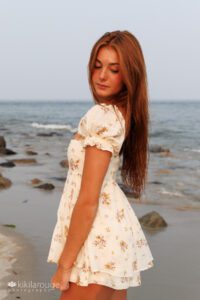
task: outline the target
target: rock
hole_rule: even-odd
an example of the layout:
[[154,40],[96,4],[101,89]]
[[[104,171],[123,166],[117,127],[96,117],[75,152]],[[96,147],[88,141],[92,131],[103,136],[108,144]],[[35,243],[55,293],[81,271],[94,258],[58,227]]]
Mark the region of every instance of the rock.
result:
[[33,185],[38,184],[42,183],[42,180],[38,179],[39,178],[35,178],[31,180],[32,184],[35,184]]
[[14,162],[16,164],[36,164],[37,163],[36,159],[15,159],[10,161]]
[[40,132],[42,133],[37,133],[37,136],[44,137],[50,137],[54,135],[51,133],[46,133]]
[[118,183],[118,184],[125,194],[125,195],[129,197],[133,197],[137,199],[138,197],[138,195],[130,188],[122,183]]
[[0,166],[5,167],[13,167],[16,165],[11,161],[6,161],[8,162],[0,163]]
[[50,179],[57,180],[58,181],[65,182],[66,180],[66,178],[64,177],[50,177]]
[[9,188],[12,184],[11,180],[8,179],[0,175],[0,189],[4,189]]
[[160,146],[156,145],[150,145],[149,150],[151,151],[149,152],[156,153],[165,152],[169,153],[171,151],[168,149],[166,149]]
[[45,183],[37,186],[34,187],[37,188],[38,188],[46,190],[51,190],[55,188],[55,186],[53,184],[49,183]]
[[6,149],[6,142],[3,136],[0,136],[0,154],[7,155],[13,155],[17,153],[9,149]]
[[144,226],[146,228],[153,229],[157,229],[162,228],[168,226],[166,222],[160,215],[160,214],[155,211],[151,211],[153,212],[148,213],[145,215],[139,218],[139,220],[142,226]]
[[22,203],[27,203],[28,202],[27,198],[26,200],[23,200]]
[[64,168],[68,168],[69,166],[68,160],[62,160],[60,163],[60,165]]
[[5,154],[6,152],[6,142],[3,136],[0,136],[0,154]]
[[8,155],[15,155],[18,154],[14,151],[10,149],[6,149],[5,154]]
[[38,153],[34,151],[30,150],[27,150],[26,153],[28,155],[38,155]]
[[62,136],[62,134],[57,132],[52,132],[48,133],[44,132],[39,132],[41,133],[37,133],[37,136],[45,137],[58,136]]
[[0,148],[0,155],[6,155],[6,149],[4,148]]
[[5,149],[6,147],[6,142],[3,136],[0,136],[0,149]]

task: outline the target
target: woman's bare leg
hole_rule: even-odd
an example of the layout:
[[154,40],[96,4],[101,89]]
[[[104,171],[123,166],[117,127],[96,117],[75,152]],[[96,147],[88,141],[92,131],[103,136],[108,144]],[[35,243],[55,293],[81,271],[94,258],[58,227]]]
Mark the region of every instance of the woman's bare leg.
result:
[[112,296],[114,294],[115,290],[109,287],[98,284],[90,284],[86,287],[77,285],[76,283],[70,282],[69,285],[69,289],[65,291],[62,291],[59,300],[109,300],[113,299]]
[[122,289],[124,290],[115,290],[111,298],[111,300],[127,300],[127,289]]

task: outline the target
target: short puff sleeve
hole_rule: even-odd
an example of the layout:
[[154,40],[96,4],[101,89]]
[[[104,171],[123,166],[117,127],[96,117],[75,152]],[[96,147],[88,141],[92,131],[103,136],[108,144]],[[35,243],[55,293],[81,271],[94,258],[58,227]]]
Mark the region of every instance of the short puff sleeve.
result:
[[84,137],[83,146],[85,147],[88,145],[93,146],[95,145],[98,149],[110,151],[114,156],[118,155],[120,151],[124,138],[124,130],[123,125],[120,121],[112,105],[103,105],[97,104],[90,108],[80,121],[78,127],[78,132]]

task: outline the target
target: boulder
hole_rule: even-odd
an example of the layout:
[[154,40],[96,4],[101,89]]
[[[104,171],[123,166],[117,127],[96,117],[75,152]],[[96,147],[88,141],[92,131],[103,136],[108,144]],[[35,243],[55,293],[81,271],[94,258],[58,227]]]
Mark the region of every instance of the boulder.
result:
[[9,188],[12,184],[11,180],[8,180],[10,179],[3,177],[1,174],[0,176],[0,189],[4,189]]
[[162,184],[162,182],[158,181],[154,180],[156,181],[151,181],[148,183],[153,184]]
[[14,151],[10,149],[5,149],[5,155],[15,155],[18,154]]
[[31,182],[33,185],[42,183],[42,180],[38,179],[39,178],[35,178],[31,180]]
[[29,155],[38,155],[38,153],[34,151],[30,150],[26,150],[26,154]]
[[136,200],[138,197],[138,196],[131,188],[126,185],[122,183],[118,183],[118,184],[125,194],[126,196],[130,197],[134,197]]
[[151,151],[149,152],[156,153],[166,152],[169,153],[170,151],[170,150],[157,145],[150,145],[149,150]]
[[62,160],[60,163],[60,165],[64,168],[69,168],[69,165],[68,160]]
[[4,137],[2,136],[0,136],[0,149],[5,149],[6,147],[6,142]]
[[142,226],[149,229],[159,229],[168,226],[166,222],[162,216],[158,213],[156,211],[152,211],[139,218],[139,220]]
[[15,165],[12,161],[8,161],[6,162],[0,163],[0,166],[5,167],[14,167]]
[[50,177],[50,179],[59,181],[64,182],[66,181],[66,178],[64,177]]
[[17,159],[11,160],[13,163],[18,164],[36,164],[37,163],[36,159],[28,159],[24,158],[26,159]]
[[50,183],[46,183],[42,184],[34,187],[37,188],[38,188],[46,190],[52,190],[56,187],[52,184]]
[[14,150],[8,149],[6,147],[6,142],[4,137],[2,136],[0,136],[0,154],[7,155],[14,155],[17,153],[13,151]]
[[47,133],[45,132],[44,132],[37,133],[37,136],[44,137],[61,136],[64,134],[56,132],[51,132]]

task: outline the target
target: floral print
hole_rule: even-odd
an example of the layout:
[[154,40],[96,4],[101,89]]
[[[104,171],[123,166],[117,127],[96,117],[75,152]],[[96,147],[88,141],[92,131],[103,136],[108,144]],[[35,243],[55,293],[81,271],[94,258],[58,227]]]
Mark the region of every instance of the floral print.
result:
[[110,205],[110,195],[108,193],[104,192],[101,194],[102,199],[102,203],[106,205]]
[[105,264],[105,268],[109,270],[113,270],[117,267],[115,267],[115,262],[107,262],[109,263]]
[[127,248],[128,250],[128,244],[124,241],[122,241],[124,240],[120,241],[120,246],[122,251],[125,252],[126,250]]
[[154,266],[152,254],[143,231],[136,215],[128,200],[116,181],[116,174],[120,164],[119,153],[124,140],[125,130],[125,122],[123,116],[116,106],[105,104],[96,104],[82,117],[78,125],[78,135],[82,136],[82,139],[75,138],[70,141],[67,150],[67,156],[69,163],[68,173],[57,212],[57,221],[53,233],[50,247],[47,262],[57,263],[62,252],[67,238],[72,212],[78,196],[81,184],[81,180],[84,163],[85,147],[89,145],[94,146],[102,150],[110,151],[112,155],[110,163],[101,188],[97,213],[88,236],[79,252],[77,257],[74,263],[70,277],[70,281],[82,286],[86,286],[91,283],[96,283],[111,287],[115,289],[125,289],[131,286],[137,286],[141,285],[141,279],[140,272]]
[[117,221],[120,222],[121,222],[121,221],[124,217],[124,209],[123,208],[119,210],[118,210],[116,214]]
[[94,243],[95,247],[96,246],[100,249],[101,249],[105,247],[106,247],[106,241],[102,235],[97,235],[99,236],[96,236]]

